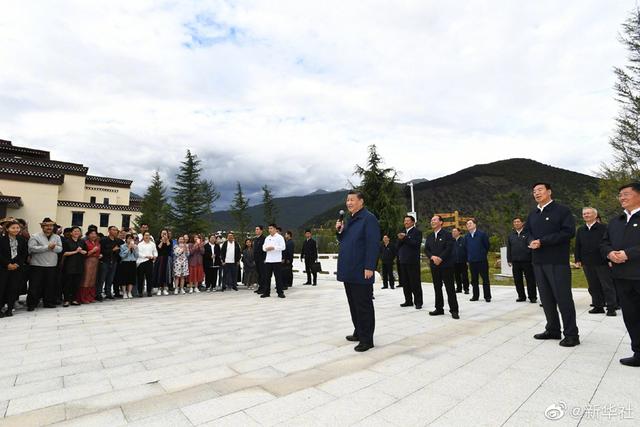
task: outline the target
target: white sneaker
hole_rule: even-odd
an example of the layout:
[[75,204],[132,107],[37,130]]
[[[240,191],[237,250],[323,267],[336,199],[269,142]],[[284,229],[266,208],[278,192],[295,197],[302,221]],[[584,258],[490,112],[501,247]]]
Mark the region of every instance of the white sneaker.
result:
[[177,295],[179,293],[179,289],[177,288],[175,288],[174,291],[174,295]]
[[169,293],[166,289],[162,291],[162,295],[169,295]]
[[123,295],[123,299],[128,299],[129,297],[127,293],[125,292]]
[[193,288],[191,287],[190,286],[188,292],[189,294],[193,293]]
[[128,296],[129,299],[133,299],[133,296],[131,292],[130,293],[129,291]]
[[185,294],[184,288],[180,288],[180,294]]
[[162,290],[159,288],[157,291],[156,295],[159,296],[163,295],[162,294]]
[[200,293],[199,289],[196,287],[194,288],[193,289],[195,293]]

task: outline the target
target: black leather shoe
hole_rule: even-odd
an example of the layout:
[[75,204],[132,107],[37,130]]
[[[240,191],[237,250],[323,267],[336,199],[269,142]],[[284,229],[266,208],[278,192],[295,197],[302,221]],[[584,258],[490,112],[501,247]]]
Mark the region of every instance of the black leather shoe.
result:
[[459,314],[456,312],[452,313],[451,314],[453,319],[459,319]]
[[444,315],[444,312],[439,310],[433,310],[435,311],[431,311],[430,310],[429,315],[432,316]]
[[469,294],[469,292],[470,291],[466,290],[465,289],[464,294]]
[[374,345],[372,344],[359,343],[354,349],[357,352],[363,352],[368,350],[374,347]]
[[349,335],[345,337],[347,341],[356,342],[358,342],[360,338],[354,335]]
[[609,308],[611,309],[607,309],[606,316],[615,317],[617,314],[615,309],[613,308]]
[[526,298],[520,298],[516,299],[516,302],[522,302],[526,301]]
[[530,303],[534,303],[533,304],[537,303],[537,299],[532,299],[534,300],[530,300]]
[[417,305],[416,304],[415,309],[422,309],[422,305]]
[[413,303],[408,303],[406,302],[399,305],[402,307],[408,307],[413,306]]
[[604,308],[600,307],[595,307],[588,311],[588,313],[593,314],[601,314],[605,313],[605,312]]
[[35,310],[35,307],[28,307],[27,310],[28,311],[30,312]]
[[56,308],[56,305],[50,304],[46,304],[42,307],[47,308]]
[[627,358],[623,358],[619,360],[620,363],[626,366],[636,367],[640,367],[640,358],[635,355]]
[[271,296],[268,294],[263,294],[259,297],[262,298],[266,298]]
[[388,289],[388,286],[384,286],[382,287],[380,288],[382,289]]
[[576,346],[580,344],[579,337],[577,336],[569,336],[571,337],[566,337],[560,341],[559,345],[565,347],[572,347]]
[[283,292],[282,294],[278,294],[278,298],[285,298],[285,294]]
[[313,283],[315,284],[312,284],[312,286],[317,286],[317,283]]
[[548,331],[545,331],[545,332],[537,334],[533,336],[535,339],[542,340],[557,339],[557,340],[561,339],[561,335],[559,333],[557,334],[552,333]]
[[476,297],[473,297],[469,300],[472,301],[477,301],[480,299]]
[[487,302],[491,302],[491,298],[485,298],[486,303]]
[[456,293],[462,293],[462,290],[456,290]]
[[13,315],[13,310],[9,309],[6,312],[5,310],[4,317],[12,317]]

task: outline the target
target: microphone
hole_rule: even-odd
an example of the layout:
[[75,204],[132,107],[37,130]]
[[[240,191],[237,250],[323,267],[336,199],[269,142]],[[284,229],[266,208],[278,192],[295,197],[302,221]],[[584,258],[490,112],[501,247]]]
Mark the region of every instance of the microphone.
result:
[[341,210],[337,213],[339,213],[339,220],[340,222],[344,222],[344,218],[345,212],[344,210]]

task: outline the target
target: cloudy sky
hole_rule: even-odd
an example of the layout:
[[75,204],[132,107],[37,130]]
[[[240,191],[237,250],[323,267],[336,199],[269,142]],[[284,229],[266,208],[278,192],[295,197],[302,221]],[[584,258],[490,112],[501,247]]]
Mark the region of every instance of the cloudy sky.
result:
[[171,183],[176,166],[189,148],[203,160],[206,173],[224,194],[216,209],[226,209],[237,180],[251,193],[267,182],[279,196],[305,194],[318,189],[345,188],[356,164],[365,162],[367,146],[376,143],[387,164],[400,170],[402,180],[440,177],[468,166],[511,157],[525,157],[586,173],[597,171],[599,163],[612,157],[607,141],[617,109],[613,96],[613,66],[624,64],[625,54],[616,37],[635,0],[441,1],[341,1],[191,1],[131,0],[24,1],[2,0],[0,19],[0,137],[21,145],[50,150],[55,159],[85,163],[92,173],[133,179],[135,190],[142,194],[155,168]]

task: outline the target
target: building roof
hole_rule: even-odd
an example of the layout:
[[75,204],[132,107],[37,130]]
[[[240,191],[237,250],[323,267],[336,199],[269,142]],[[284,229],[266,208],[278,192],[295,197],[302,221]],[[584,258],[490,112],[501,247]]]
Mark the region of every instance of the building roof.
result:
[[94,203],[82,202],[63,200],[59,200],[57,204],[59,206],[65,207],[80,208],[90,209],[111,210],[126,211],[135,212],[139,212],[139,209],[137,205],[124,205],[106,204]]
[[89,168],[81,164],[56,161],[45,159],[28,158],[10,154],[4,153],[0,147],[0,165],[10,165],[14,167],[40,168],[49,170],[54,169],[54,170],[70,174],[85,176]]
[[36,182],[40,183],[61,185],[64,181],[64,174],[55,172],[48,172],[23,168],[19,166],[14,167],[10,166],[0,165],[0,178],[13,179],[19,178],[21,181]]
[[113,186],[126,188],[130,188],[133,181],[129,180],[121,179],[106,177],[95,176],[91,175],[87,175],[85,181],[86,184],[103,185]]
[[3,153],[10,154],[23,155],[36,158],[48,160],[50,159],[50,154],[48,151],[32,149],[30,148],[13,146],[11,141],[5,140],[0,139],[0,152]]

